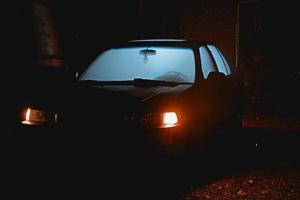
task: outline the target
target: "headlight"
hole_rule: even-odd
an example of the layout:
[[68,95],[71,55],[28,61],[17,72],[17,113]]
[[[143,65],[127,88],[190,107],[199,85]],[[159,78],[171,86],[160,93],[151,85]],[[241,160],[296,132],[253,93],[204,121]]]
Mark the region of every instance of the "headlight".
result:
[[27,108],[24,113],[22,117],[22,124],[33,125],[47,124],[56,123],[58,122],[58,117],[57,113],[37,109]]
[[174,112],[166,112],[162,114],[162,124],[163,128],[167,128],[176,126],[177,124],[178,126],[178,118],[176,113]]
[[175,127],[179,125],[179,120],[177,115],[176,112],[164,112],[162,113],[150,113],[144,116],[141,121],[144,124],[150,127],[161,128],[168,128]]

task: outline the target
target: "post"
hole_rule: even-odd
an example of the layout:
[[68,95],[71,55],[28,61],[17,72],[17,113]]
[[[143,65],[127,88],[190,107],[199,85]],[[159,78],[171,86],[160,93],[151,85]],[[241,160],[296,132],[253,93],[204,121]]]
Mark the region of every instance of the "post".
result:
[[236,2],[236,25],[235,42],[235,67],[238,68],[240,48],[239,49],[240,35],[240,1],[238,0]]
[[58,68],[63,67],[63,60],[61,59],[59,46],[58,37],[54,25],[52,13],[50,12],[50,8],[48,0],[32,0],[33,24],[36,35],[37,48],[38,54],[36,60],[36,65],[39,67],[51,67]]

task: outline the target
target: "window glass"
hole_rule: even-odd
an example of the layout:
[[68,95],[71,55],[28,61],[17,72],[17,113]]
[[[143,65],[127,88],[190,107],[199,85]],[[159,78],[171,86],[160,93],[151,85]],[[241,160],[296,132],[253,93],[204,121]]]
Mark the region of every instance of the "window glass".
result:
[[199,50],[200,51],[201,67],[203,75],[205,79],[208,77],[209,73],[213,71],[217,71],[217,68],[213,59],[210,54],[208,50],[205,46],[201,46]]
[[220,50],[218,49],[217,49],[219,52],[222,58],[226,68],[228,74],[231,74],[231,68],[227,60]]
[[189,48],[165,47],[150,47],[145,46],[141,47],[131,47],[110,49],[99,56],[87,69],[82,75],[79,80],[115,81],[132,80],[137,78],[161,80],[177,82],[188,82],[193,83],[195,80],[195,62],[193,50]]
[[226,75],[228,75],[227,70],[225,66],[225,64],[223,60],[223,59],[219,53],[218,49],[214,46],[210,45],[207,45],[207,46],[209,49],[214,58],[218,68],[218,71]]

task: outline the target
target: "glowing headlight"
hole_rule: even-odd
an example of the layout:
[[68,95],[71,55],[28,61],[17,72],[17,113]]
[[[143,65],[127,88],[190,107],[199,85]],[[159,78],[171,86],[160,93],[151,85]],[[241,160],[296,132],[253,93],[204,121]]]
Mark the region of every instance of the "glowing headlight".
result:
[[42,124],[57,123],[58,121],[58,117],[57,113],[54,113],[42,110],[27,108],[23,116],[22,117],[22,124],[35,125]]
[[162,128],[168,128],[175,127],[179,125],[179,120],[177,115],[176,112],[164,112],[160,113],[150,113],[146,115],[141,119],[141,123],[142,123],[149,127]]
[[174,112],[165,112],[164,114],[163,112],[162,119],[162,124],[164,128],[173,127],[177,125],[178,125],[178,121],[177,114]]

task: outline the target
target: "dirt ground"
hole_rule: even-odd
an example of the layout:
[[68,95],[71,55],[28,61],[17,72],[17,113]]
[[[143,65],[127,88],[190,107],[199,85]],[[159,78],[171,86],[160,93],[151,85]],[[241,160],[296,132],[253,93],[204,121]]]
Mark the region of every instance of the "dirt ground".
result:
[[300,170],[280,169],[281,170],[262,171],[258,171],[250,172],[236,176],[225,177],[219,180],[213,182],[202,187],[191,188],[189,192],[188,192],[179,199],[182,200],[247,200],[253,199],[270,200],[296,200],[300,199]]

